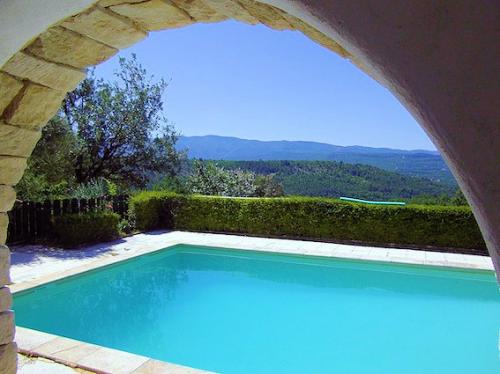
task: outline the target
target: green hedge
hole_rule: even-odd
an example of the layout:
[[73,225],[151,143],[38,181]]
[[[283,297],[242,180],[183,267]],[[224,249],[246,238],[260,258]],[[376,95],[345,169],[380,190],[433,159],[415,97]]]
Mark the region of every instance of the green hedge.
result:
[[406,206],[380,206],[356,204],[328,198],[291,197],[279,198],[229,198],[210,196],[192,196],[180,195],[164,192],[141,192],[130,199],[130,213],[135,217],[137,229],[143,230],[162,228],[196,231],[227,232],[261,235],[313,238],[337,241],[357,241],[369,243],[447,247],[479,250],[485,253],[486,246],[470,208],[464,207],[410,205]]
[[119,235],[118,225],[120,218],[119,214],[108,212],[90,212],[92,213],[69,214],[64,215],[54,218],[53,227],[54,232],[59,243],[65,247],[74,247],[82,244],[103,241],[108,241],[117,238]]

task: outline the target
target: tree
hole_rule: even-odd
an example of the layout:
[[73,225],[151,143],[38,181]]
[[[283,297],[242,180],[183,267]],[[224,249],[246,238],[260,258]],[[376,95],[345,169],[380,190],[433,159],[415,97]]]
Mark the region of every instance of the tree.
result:
[[93,70],[89,71],[86,79],[72,92],[67,95],[58,114],[52,118],[42,132],[42,136],[28,162],[28,167],[24,176],[16,188],[19,198],[30,200],[42,200],[54,198],[65,198],[69,195],[80,196],[94,195],[100,191],[108,191],[108,187],[117,184],[116,189],[125,190],[131,187],[144,187],[149,179],[156,174],[174,177],[178,171],[184,154],[176,151],[177,134],[172,126],[168,124],[163,115],[162,95],[167,86],[163,80],[155,82],[139,64],[134,54],[130,60],[120,59],[120,71],[116,74],[117,82],[107,82],[96,78]]
[[75,133],[77,142],[73,159],[74,175],[77,183],[88,183],[93,180],[104,178],[129,186],[144,187],[151,173],[160,172],[167,175],[175,175],[178,171],[183,154],[176,151],[175,146],[178,136],[173,127],[169,125],[163,115],[163,103],[162,96],[167,86],[165,80],[155,81],[147,75],[145,70],[137,61],[133,54],[131,59],[120,58],[120,70],[115,74],[119,81],[109,82],[96,78],[93,70],[89,71],[87,77],[73,92],[69,93],[64,101],[60,115],[69,125]]
[[74,181],[74,159],[75,155],[74,151],[77,143],[76,138],[70,126],[60,117],[56,116],[43,128],[41,137],[28,161],[28,165],[23,177],[16,187],[18,198],[25,200],[42,201],[46,199],[54,199],[67,197],[70,187]]
[[71,128],[65,120],[58,116],[54,116],[42,130],[42,135],[34,150],[28,162],[29,169],[38,175],[44,175],[48,183],[56,184],[64,181],[71,182],[74,177],[74,170],[75,148],[77,144],[77,139]]
[[231,170],[226,170],[212,162],[194,161],[192,171],[188,179],[188,187],[191,192],[200,194],[209,195],[248,197],[271,197],[283,195],[283,187],[273,179],[271,175],[266,176],[256,175],[255,173],[239,169]]
[[275,180],[274,175],[258,175],[255,180],[256,189],[255,192],[255,196],[262,197],[277,197],[284,196],[284,190],[282,185]]
[[454,197],[452,199],[454,205],[463,206],[467,206],[469,205],[467,200],[466,200],[465,196],[460,188],[458,188],[455,193]]
[[190,193],[187,183],[186,176],[170,176],[166,175],[164,176],[157,176],[156,179],[152,179],[147,187],[148,190],[159,191],[168,191],[177,193],[182,194],[186,194]]
[[230,186],[231,182],[231,175],[225,170],[212,162],[205,162],[194,160],[193,167],[191,174],[188,179],[188,187],[190,192],[198,194],[209,195],[231,196]]

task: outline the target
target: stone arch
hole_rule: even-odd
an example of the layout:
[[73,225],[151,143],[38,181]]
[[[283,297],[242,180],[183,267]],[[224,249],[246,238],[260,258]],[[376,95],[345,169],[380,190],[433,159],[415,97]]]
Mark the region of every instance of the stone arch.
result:
[[489,0],[478,0],[470,4],[466,1],[445,0],[440,2],[418,1],[363,0],[358,2],[334,0],[68,0],[63,3],[53,0],[44,0],[36,3],[26,0],[5,0],[0,6],[0,26],[4,38],[0,45],[0,280],[0,372],[15,372],[15,346],[13,342],[13,313],[8,311],[11,301],[10,292],[6,286],[9,282],[9,253],[5,243],[8,220],[6,212],[11,208],[15,198],[13,187],[21,178],[27,159],[40,136],[41,127],[56,113],[66,92],[74,88],[84,76],[84,69],[108,59],[122,49],[144,38],[152,31],[185,26],[197,22],[216,22],[233,19],[250,24],[261,23],[277,30],[298,30],[325,47],[350,60],[393,92],[417,119],[440,150],[453,171],[473,208],[498,272],[500,268],[500,210],[496,206],[500,201],[500,107],[495,102],[500,91],[498,64],[500,53],[498,20],[500,7]]

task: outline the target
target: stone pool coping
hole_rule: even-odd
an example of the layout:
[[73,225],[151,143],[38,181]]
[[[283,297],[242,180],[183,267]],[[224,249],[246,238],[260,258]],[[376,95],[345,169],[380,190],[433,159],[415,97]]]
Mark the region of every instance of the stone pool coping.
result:
[[159,373],[186,374],[200,374],[209,372],[152,359],[147,357],[67,338],[17,326],[16,331],[16,340],[19,352],[27,356],[43,357],[72,368],[77,368],[96,373],[131,373],[136,374]]
[[[175,231],[169,232],[152,233],[133,243],[127,252],[115,253],[111,256],[102,256],[91,262],[62,271],[58,271],[10,285],[12,292],[16,293],[54,281],[136,257],[180,244],[202,245],[202,246],[276,253],[327,257],[384,262],[434,266],[451,268],[493,271],[492,259],[483,256],[404,249],[373,247],[285,239],[250,237],[236,235],[197,233]],[[20,352],[30,355],[45,357],[72,367],[76,367],[100,373],[207,373],[200,370],[155,360],[150,358],[74,340],[21,327],[16,327],[16,339]]]

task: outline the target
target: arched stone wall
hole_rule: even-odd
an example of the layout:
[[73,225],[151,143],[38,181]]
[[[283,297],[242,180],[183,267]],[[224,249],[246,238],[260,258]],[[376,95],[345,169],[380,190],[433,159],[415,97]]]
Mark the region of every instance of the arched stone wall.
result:
[[500,7],[494,1],[478,0],[473,2],[450,0],[437,2],[427,1],[361,0],[357,1],[321,0],[77,0],[55,1],[1,0],[0,5],[0,31],[8,37],[0,40],[0,282],[0,352],[0,372],[15,372],[15,345],[13,341],[13,314],[9,311],[11,298],[7,285],[9,281],[9,252],[6,246],[7,213],[16,198],[13,187],[21,178],[27,159],[40,136],[41,127],[56,113],[66,92],[74,88],[84,76],[84,69],[110,58],[120,49],[142,40],[152,31],[186,26],[196,22],[217,22],[232,18],[250,24],[262,23],[276,30],[297,30],[329,49],[349,59],[393,92],[417,119],[443,154],[472,205],[497,269],[499,269],[500,211],[496,206],[500,201],[500,107],[497,103],[499,92],[500,33],[498,26]]

